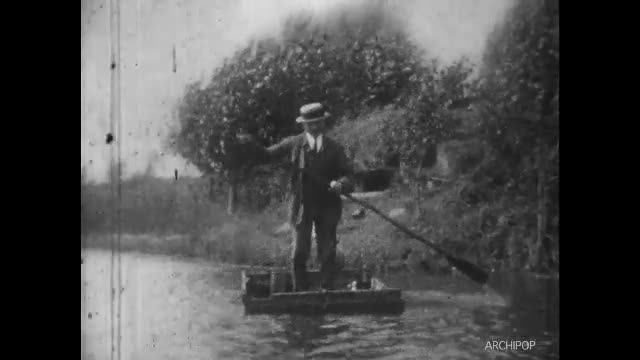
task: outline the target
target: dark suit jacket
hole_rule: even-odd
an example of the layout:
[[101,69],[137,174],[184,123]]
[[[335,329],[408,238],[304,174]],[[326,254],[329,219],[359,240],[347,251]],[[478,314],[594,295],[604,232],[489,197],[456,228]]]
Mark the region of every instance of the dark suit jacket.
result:
[[[320,215],[327,221],[336,223],[340,220],[342,209],[342,203],[341,198],[338,194],[328,191],[330,182],[335,180],[341,183],[344,192],[353,192],[352,178],[353,172],[342,146],[327,136],[323,134],[323,144],[319,153],[309,154],[309,145],[304,133],[286,138],[279,143],[260,151],[264,160],[278,157],[287,156],[292,167],[290,179],[290,197],[289,220],[292,225],[296,225],[300,223],[305,212]],[[313,177],[304,175],[300,170],[293,169],[305,169]]]

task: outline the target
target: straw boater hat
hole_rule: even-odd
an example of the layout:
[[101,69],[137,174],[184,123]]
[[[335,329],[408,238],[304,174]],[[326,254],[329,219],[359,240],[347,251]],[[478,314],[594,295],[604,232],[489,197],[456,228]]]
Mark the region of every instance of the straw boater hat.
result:
[[326,111],[321,103],[312,103],[302,106],[300,109],[300,116],[296,120],[297,123],[307,123],[314,122],[326,119],[330,114]]

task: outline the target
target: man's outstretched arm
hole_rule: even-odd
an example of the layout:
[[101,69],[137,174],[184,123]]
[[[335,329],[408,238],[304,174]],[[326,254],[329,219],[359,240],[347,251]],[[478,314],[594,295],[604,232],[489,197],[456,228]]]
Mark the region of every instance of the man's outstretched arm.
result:
[[253,161],[260,163],[268,162],[290,153],[295,141],[295,136],[291,136],[284,139],[278,143],[265,148],[256,142],[249,136],[239,137],[239,143],[248,148],[253,157]]

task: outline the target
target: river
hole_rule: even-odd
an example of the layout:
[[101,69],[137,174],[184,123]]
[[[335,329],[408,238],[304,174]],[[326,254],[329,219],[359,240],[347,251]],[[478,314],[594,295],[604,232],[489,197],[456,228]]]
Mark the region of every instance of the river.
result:
[[[122,282],[120,331],[121,335],[120,354],[122,359],[485,359],[558,359],[559,338],[558,279],[538,279],[530,275],[514,273],[493,275],[490,290],[484,289],[462,278],[436,278],[418,274],[397,274],[384,280],[390,285],[402,287],[407,309],[401,316],[246,316],[239,298],[240,267],[213,264],[204,260],[123,252],[120,264]],[[117,335],[117,326],[111,326],[110,276],[111,254],[105,251],[82,250],[81,350],[83,359],[95,360],[110,359],[112,331]],[[494,341],[525,341],[536,341],[530,350],[505,350],[506,343],[497,343],[504,350],[487,348],[487,343]]]

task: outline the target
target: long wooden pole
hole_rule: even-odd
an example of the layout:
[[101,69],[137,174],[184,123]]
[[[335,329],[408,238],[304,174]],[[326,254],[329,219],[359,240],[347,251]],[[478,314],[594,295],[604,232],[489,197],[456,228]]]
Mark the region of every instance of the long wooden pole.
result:
[[[474,281],[483,285],[487,283],[489,276],[487,272],[478,266],[466,260],[454,256],[438,246],[411,230],[406,226],[393,219],[382,212],[372,205],[362,200],[356,198],[349,194],[340,194],[343,196],[353,202],[358,204],[363,207],[372,211],[411,237],[419,241],[444,256],[451,265]],[[315,176],[305,169],[301,169],[293,167],[294,171],[299,171],[305,174],[313,181],[323,186],[329,184],[324,184]]]
[[427,240],[404,225],[391,218],[370,204],[362,200],[355,198],[348,194],[341,194],[346,198],[372,211],[411,237],[421,242],[425,245],[433,249],[445,257],[450,264],[473,280],[481,284],[485,284],[488,280],[488,273],[478,266],[463,259],[454,256],[431,242]]

